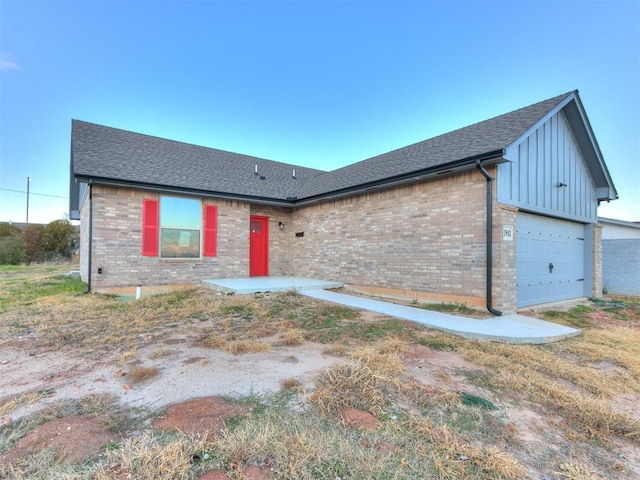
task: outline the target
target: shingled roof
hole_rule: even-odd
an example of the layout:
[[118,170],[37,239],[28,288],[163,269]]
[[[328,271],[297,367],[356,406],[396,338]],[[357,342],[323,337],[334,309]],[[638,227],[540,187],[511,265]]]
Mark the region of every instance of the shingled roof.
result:
[[291,205],[372,186],[381,186],[407,178],[422,176],[460,166],[473,165],[476,159],[491,159],[495,162],[504,161],[502,156],[506,148],[574,92],[570,92],[515,111],[371,158],[330,172],[209,148],[127,131],[76,120],[72,122],[71,168],[73,177],[78,180],[189,192]]

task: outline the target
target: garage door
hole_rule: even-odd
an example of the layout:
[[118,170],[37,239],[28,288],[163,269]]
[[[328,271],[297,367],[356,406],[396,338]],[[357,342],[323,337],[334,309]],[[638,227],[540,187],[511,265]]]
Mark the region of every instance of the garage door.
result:
[[585,255],[584,224],[577,223],[526,213],[518,213],[517,220],[517,306],[524,306],[584,296],[584,273]]

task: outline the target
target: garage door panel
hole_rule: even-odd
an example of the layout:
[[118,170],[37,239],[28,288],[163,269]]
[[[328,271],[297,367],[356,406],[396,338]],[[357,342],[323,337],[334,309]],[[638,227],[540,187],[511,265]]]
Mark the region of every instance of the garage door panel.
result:
[[517,305],[522,306],[584,296],[584,225],[572,222],[520,212],[517,218]]

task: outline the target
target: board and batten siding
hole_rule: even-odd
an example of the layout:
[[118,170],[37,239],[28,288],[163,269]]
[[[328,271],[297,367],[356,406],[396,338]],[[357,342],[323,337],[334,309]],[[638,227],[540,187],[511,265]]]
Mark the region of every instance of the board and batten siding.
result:
[[530,211],[590,223],[596,222],[597,214],[597,198],[596,189],[584,162],[583,157],[563,113],[560,111],[541,124],[538,128],[520,142],[509,148],[505,157],[511,161],[498,165],[498,201]]

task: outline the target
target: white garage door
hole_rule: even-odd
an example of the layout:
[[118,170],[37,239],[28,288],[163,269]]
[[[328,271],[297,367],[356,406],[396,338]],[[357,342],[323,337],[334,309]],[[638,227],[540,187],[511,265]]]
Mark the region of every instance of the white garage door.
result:
[[585,248],[584,234],[585,230],[583,224],[519,212],[517,216],[517,306],[524,306],[584,296]]

